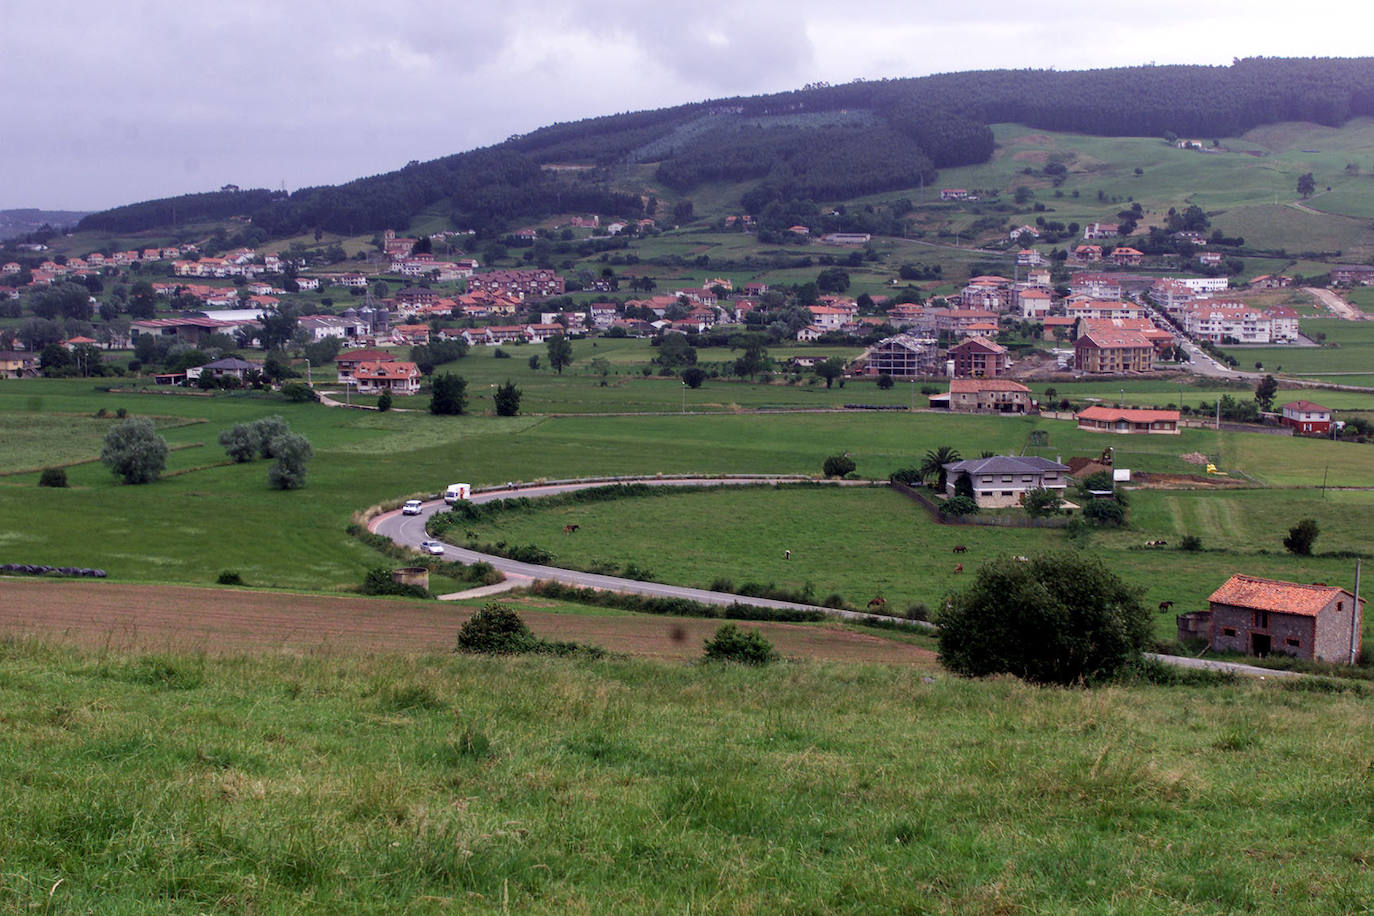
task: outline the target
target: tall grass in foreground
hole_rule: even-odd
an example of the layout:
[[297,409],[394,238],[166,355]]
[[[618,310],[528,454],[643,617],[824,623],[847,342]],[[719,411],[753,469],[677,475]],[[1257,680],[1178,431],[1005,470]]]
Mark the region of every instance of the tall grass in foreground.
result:
[[0,653],[0,909],[79,912],[337,911],[702,912],[1352,913],[1367,910],[1371,894],[1374,738],[1367,699],[1256,682],[1171,688],[1037,689],[1009,680],[973,682],[893,668],[788,662],[764,670],[626,660],[377,656],[220,658],[89,653],[10,641]]

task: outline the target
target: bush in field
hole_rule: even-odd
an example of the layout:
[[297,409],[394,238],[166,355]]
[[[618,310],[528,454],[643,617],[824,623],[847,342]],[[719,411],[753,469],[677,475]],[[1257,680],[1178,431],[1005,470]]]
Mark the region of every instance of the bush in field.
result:
[[156,432],[153,422],[146,418],[127,418],[106,434],[100,460],[127,484],[143,484],[157,479],[165,468],[167,455],[169,450],[165,439]]
[[387,390],[382,392],[378,399],[377,408],[378,412],[385,412],[390,410],[393,405],[393,397],[390,391]]
[[1299,556],[1311,556],[1312,547],[1319,533],[1318,523],[1312,519],[1304,519],[1289,530],[1289,534],[1283,539],[1283,544],[1288,551]]
[[981,567],[971,588],[952,595],[938,618],[940,661],[957,674],[976,677],[1006,672],[1035,683],[1073,684],[1105,680],[1125,666],[1138,662],[1151,637],[1151,621],[1138,593],[1095,559],[1074,553],[1034,557],[1027,561],[1005,556]]
[[522,394],[519,388],[515,386],[511,380],[507,379],[506,383],[496,389],[493,400],[497,416],[512,417],[518,414]]
[[227,455],[236,463],[245,463],[251,461],[257,455],[261,445],[255,424],[249,423],[237,423],[232,428],[221,432],[218,437],[219,444],[224,447]]
[[64,488],[68,487],[67,475],[65,469],[61,468],[45,468],[42,472],[37,486],[43,487]]
[[494,602],[485,605],[468,619],[459,630],[457,638],[457,651],[481,654],[519,654],[532,651],[537,640],[510,605]]
[[1191,534],[1183,536],[1179,545],[1181,550],[1192,552],[1200,551],[1202,548],[1202,541],[1200,537]]
[[723,661],[736,662],[749,665],[764,665],[776,660],[778,656],[771,643],[755,629],[743,629],[730,622],[719,627],[712,639],[706,640],[704,645],[705,659],[713,661]]
[[823,465],[823,473],[828,478],[841,478],[855,470],[856,466],[854,461],[846,454],[830,455],[825,459]]
[[275,438],[290,432],[289,425],[280,415],[273,415],[268,417],[260,418],[250,424],[255,440],[255,444],[259,457],[264,458],[274,457],[271,451],[271,443]]
[[245,584],[239,572],[231,570],[224,570],[219,573],[216,580],[217,584],[224,585],[232,585],[241,586]]

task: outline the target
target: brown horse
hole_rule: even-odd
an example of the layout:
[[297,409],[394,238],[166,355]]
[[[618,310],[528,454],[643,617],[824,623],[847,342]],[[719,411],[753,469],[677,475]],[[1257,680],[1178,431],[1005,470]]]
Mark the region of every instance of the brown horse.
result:
[[564,534],[572,534],[579,530],[580,525],[576,524],[568,524],[564,526],[563,531]]
[[882,608],[886,606],[886,600],[881,596],[876,596],[868,602],[867,609],[871,610],[877,608]]
[[1167,600],[1165,601],[1161,601],[1158,606],[1159,611],[1163,612],[1167,611],[1173,607],[1174,603],[1172,600]]
[[961,544],[953,547],[952,552],[958,554],[966,553],[968,550],[967,546]]

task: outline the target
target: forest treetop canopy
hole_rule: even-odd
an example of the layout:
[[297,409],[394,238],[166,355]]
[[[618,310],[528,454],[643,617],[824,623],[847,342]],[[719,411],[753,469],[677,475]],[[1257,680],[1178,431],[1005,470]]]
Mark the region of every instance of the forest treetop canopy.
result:
[[1190,66],[1130,67],[1086,71],[996,70],[809,87],[791,92],[717,100],[551,125],[494,146],[453,155],[340,185],[301,189],[289,195],[265,190],[217,192],[132,204],[85,217],[81,230],[136,231],[199,220],[244,216],[271,235],[287,235],[318,228],[353,234],[405,227],[420,210],[443,204],[465,228],[496,229],[513,220],[581,210],[632,218],[645,214],[641,196],[616,190],[603,167],[557,175],[541,165],[573,162],[602,167],[635,162],[657,162],[659,180],[680,193],[712,180],[766,181],[799,198],[841,198],[905,187],[935,178],[934,169],[985,162],[994,151],[990,123],[1013,122],[1040,129],[1110,136],[1231,136],[1268,123],[1302,120],[1335,127],[1358,115],[1374,115],[1374,58],[1321,59],[1250,58],[1225,67]]

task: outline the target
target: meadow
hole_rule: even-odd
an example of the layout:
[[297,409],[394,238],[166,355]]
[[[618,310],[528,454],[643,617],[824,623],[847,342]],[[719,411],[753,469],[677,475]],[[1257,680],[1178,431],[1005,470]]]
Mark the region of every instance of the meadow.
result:
[[[1322,558],[1298,562],[1283,554],[1277,538],[1300,517],[1319,517],[1325,534],[1317,552],[1367,550],[1366,493],[1315,487],[1374,487],[1374,463],[1363,445],[1198,429],[1167,437],[1103,437],[1042,417],[970,417],[931,412],[672,413],[680,382],[627,377],[623,386],[602,388],[587,377],[564,376],[567,399],[584,388],[608,399],[626,390],[667,390],[668,413],[441,418],[418,412],[352,411],[237,394],[209,397],[101,392],[89,381],[7,381],[0,389],[0,432],[0,463],[15,470],[96,457],[99,409],[159,416],[172,450],[165,478],[143,487],[121,486],[98,461],[69,466],[70,489],[39,489],[34,471],[0,476],[0,543],[5,561],[104,568],[117,581],[211,585],[222,570],[235,570],[251,585],[332,592],[356,588],[367,569],[388,561],[343,531],[359,509],[412,495],[430,495],[458,479],[478,485],[576,476],[731,473],[819,474],[825,456],[847,450],[863,476],[879,480],[946,444],[971,457],[984,451],[1032,453],[1054,458],[1097,455],[1110,446],[1119,466],[1142,472],[1195,475],[1201,469],[1180,457],[1193,451],[1209,456],[1232,483],[1298,490],[1139,492],[1133,528],[1093,539],[1155,600],[1200,602],[1232,568],[1305,579],[1347,576],[1344,563]],[[715,578],[814,587],[819,598],[837,590],[858,605],[880,592],[891,601],[936,603],[950,586],[949,539],[976,544],[979,557],[1057,546],[1063,535],[1010,529],[943,528],[890,492],[815,493],[827,511],[813,512],[793,494],[772,502],[763,496],[691,496],[620,508],[588,521],[583,538],[549,541],[564,522],[510,536],[585,561],[636,562],[674,580],[707,585]],[[266,462],[232,465],[214,440],[233,423],[279,412],[315,446],[306,488],[288,493],[267,488]],[[1219,555],[1140,554],[1138,543],[1198,533]],[[1144,380],[1129,387],[1127,401],[1149,403],[1170,390]],[[807,553],[809,569],[779,566],[785,548]],[[719,385],[772,398],[787,387]],[[599,540],[629,528],[640,513],[647,521],[619,544]],[[731,519],[750,523],[717,543],[713,534]],[[70,419],[70,438],[51,431],[54,416]],[[458,584],[435,578],[435,590],[458,591]],[[1031,433],[1048,434],[1048,444],[1031,446]],[[731,511],[734,500],[751,503],[749,511]],[[1197,572],[1174,580],[1180,565]]]
[[333,912],[1172,913],[1263,912],[1345,914],[1366,911],[1372,894],[1368,763],[1374,756],[1367,698],[1254,681],[1182,687],[1033,688],[1007,678],[975,683],[916,668],[793,661],[762,669],[613,658],[605,661],[386,654],[213,656],[84,651],[12,639],[0,645],[0,860],[0,907],[14,911],[132,913]]
[[[811,594],[815,603],[835,593],[861,608],[874,596],[882,596],[895,614],[917,603],[937,611],[949,593],[964,586],[982,564],[1001,555],[1087,549],[1142,592],[1148,608],[1169,600],[1177,606],[1155,616],[1157,638],[1175,639],[1175,613],[1207,608],[1207,596],[1237,571],[1293,581],[1321,581],[1353,587],[1354,561],[1326,554],[1367,551],[1374,491],[1264,491],[1134,490],[1130,529],[1094,532],[1087,545],[1075,545],[1063,530],[941,525],[906,497],[888,489],[762,488],[722,489],[508,512],[452,530],[448,538],[457,544],[536,544],[556,555],[556,564],[591,570],[636,565],[654,580],[710,589],[722,577],[738,587],[751,582]],[[1315,557],[1294,557],[1283,549],[1280,537],[1300,518],[1314,518],[1322,529]],[[1202,537],[1204,551],[1184,552],[1177,547],[1185,534]],[[1168,540],[1169,549],[1142,549],[1145,541]],[[576,535],[562,534],[567,524],[579,525]],[[969,551],[957,557],[950,552],[956,543]]]

